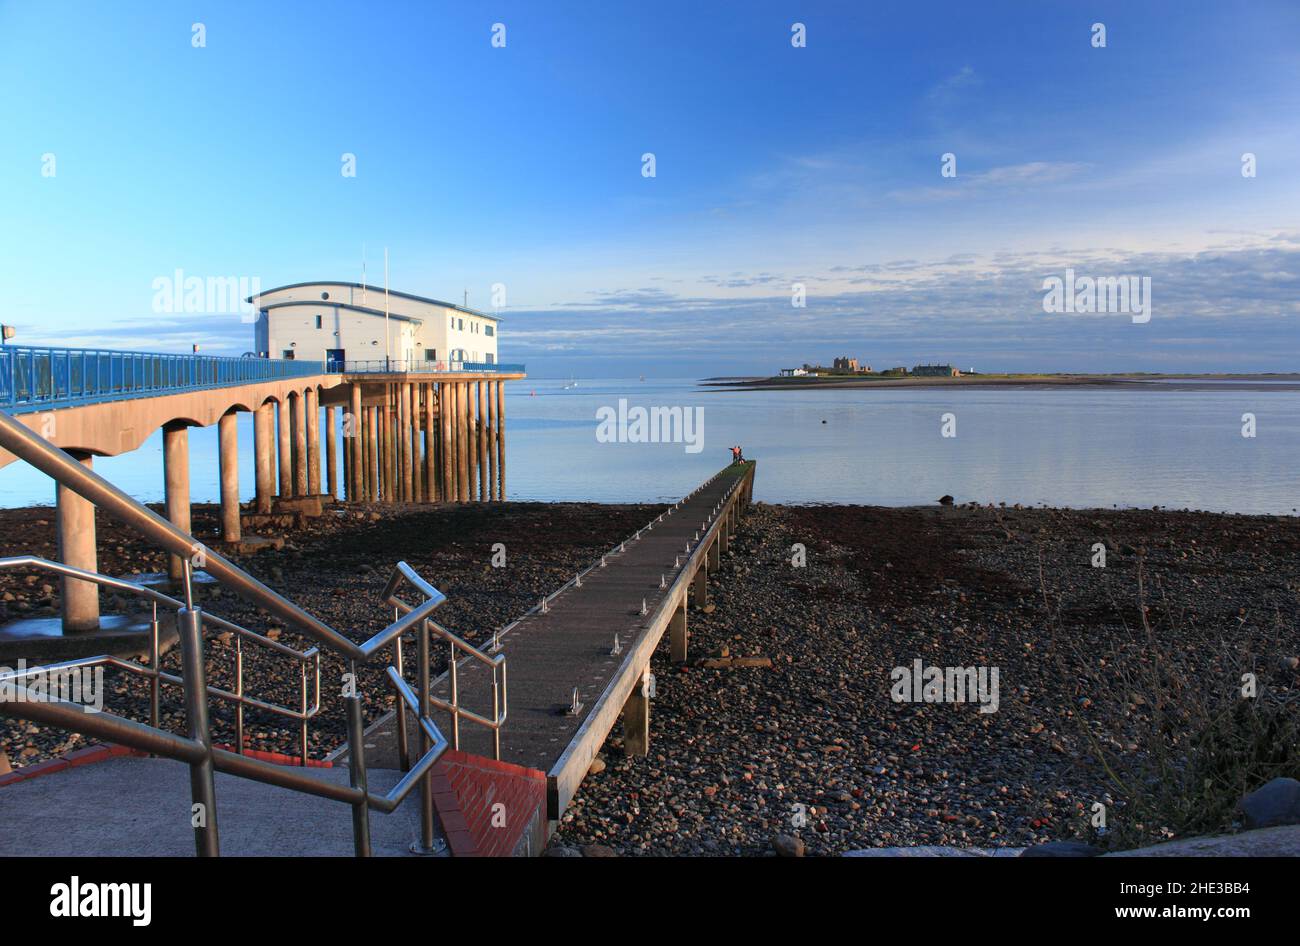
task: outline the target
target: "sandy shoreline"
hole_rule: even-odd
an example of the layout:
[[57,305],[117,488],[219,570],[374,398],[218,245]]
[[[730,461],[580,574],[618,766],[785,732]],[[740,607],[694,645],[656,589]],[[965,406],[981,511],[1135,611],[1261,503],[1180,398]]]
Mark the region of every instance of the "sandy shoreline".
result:
[[[1101,744],[1121,768],[1143,756],[1150,706],[1123,680],[1148,668],[1154,652],[1163,671],[1193,673],[1205,689],[1233,689],[1241,666],[1253,666],[1271,693],[1300,699],[1300,676],[1279,662],[1300,655],[1293,629],[1300,620],[1300,522],[1294,518],[1158,511],[979,508],[786,507],[757,504],[710,585],[711,609],[690,611],[692,659],[727,655],[771,658],[771,667],[672,666],[659,649],[649,758],[624,758],[617,727],[603,752],[604,770],[589,777],[565,815],[554,845],[606,845],[623,854],[763,854],[799,813],[808,823],[798,831],[813,854],[889,845],[1022,846],[1082,831],[1081,812],[1098,799],[1122,813],[1125,804],[1094,755]],[[290,535],[286,550],[249,558],[245,567],[319,616],[357,636],[377,631],[387,619],[376,603],[391,563],[404,557],[450,597],[439,621],[478,643],[649,517],[654,506],[508,503],[402,511],[350,510]],[[889,670],[917,659],[936,665],[1000,667],[1001,702],[988,716],[969,705],[895,703],[889,696]],[[0,510],[0,554],[54,554],[51,509]],[[0,575],[0,618],[55,613],[57,583]],[[102,568],[116,574],[159,570],[161,559],[124,531],[102,522]],[[80,744],[7,719],[0,723],[0,745],[19,766]],[[249,655],[247,688],[282,701],[296,701],[296,674]],[[254,748],[294,753],[295,733],[261,717],[247,727]],[[343,720],[335,702],[312,725],[312,755],[319,758],[343,738]],[[136,682],[110,677],[109,710],[144,716],[145,695]],[[205,590],[202,606],[257,628],[272,626],[230,596]],[[392,705],[376,673],[362,672],[368,721]],[[214,638],[208,657],[215,683],[228,686],[233,649]],[[1139,567],[1147,584],[1155,641],[1142,640],[1136,591]],[[196,532],[216,529],[212,507],[196,509]],[[508,567],[491,568],[491,547],[506,542]],[[217,738],[230,740],[230,715],[216,710]],[[1089,564],[1097,541],[1109,551],[1105,569]],[[807,568],[789,562],[795,542],[807,548]],[[1118,685],[1090,675],[1100,659]],[[168,723],[181,727],[178,701],[172,698]]]

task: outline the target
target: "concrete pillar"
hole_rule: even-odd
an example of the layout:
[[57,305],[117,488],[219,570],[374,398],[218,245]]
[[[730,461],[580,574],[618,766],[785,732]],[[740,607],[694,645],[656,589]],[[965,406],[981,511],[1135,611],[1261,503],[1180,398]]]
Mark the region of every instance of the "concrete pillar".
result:
[[289,498],[293,495],[292,435],[291,416],[287,396],[277,403],[277,431],[279,478],[279,494],[281,498]]
[[[66,565],[93,572],[97,572],[97,547],[94,504],[61,484],[56,483],[56,520],[58,539],[59,560]],[[61,584],[62,627],[65,634],[96,630],[100,623],[99,586],[93,583],[62,577]],[[88,469],[93,469],[93,458],[90,454],[72,453],[74,457]]]
[[504,381],[495,381],[497,402],[496,421],[496,447],[498,455],[497,463],[498,475],[498,497],[500,501],[505,501],[506,477],[505,454],[505,414]]
[[343,497],[348,502],[355,501],[356,496],[353,475],[353,438],[345,435],[349,429],[351,413],[349,407],[345,405],[340,409],[343,419],[345,436],[341,442],[342,446],[342,452],[341,461]]
[[420,396],[421,388],[420,384],[409,384],[409,413],[411,421],[409,426],[411,445],[412,471],[412,502],[423,502],[425,479],[423,471],[424,462],[421,429],[422,410]]
[[384,412],[385,464],[386,488],[384,497],[386,502],[396,502],[398,498],[398,465],[396,427],[397,422],[394,385],[388,385]]
[[626,702],[623,710],[624,732],[624,751],[627,756],[644,756],[648,754],[649,740],[650,701],[649,696],[649,667],[643,670],[641,678],[634,687]]
[[379,477],[379,406],[365,408],[367,431],[366,477],[367,485],[366,491],[367,499],[373,502],[378,499],[380,486]]
[[730,540],[730,511],[724,510],[720,517],[717,543],[719,547],[719,554],[724,554],[729,552]]
[[708,567],[712,571],[718,571],[720,563],[720,555],[719,542],[716,535],[706,554]]
[[466,501],[474,501],[477,488],[477,452],[474,442],[474,409],[472,384],[467,382],[463,386],[462,394],[464,409],[463,429],[464,433],[464,446],[466,453],[466,464],[468,473],[466,481]]
[[263,514],[270,513],[272,506],[272,497],[275,489],[274,406],[270,401],[257,406],[254,415],[255,485],[256,511]]
[[693,600],[696,607],[703,608],[707,602],[708,598],[707,593],[707,570],[705,562],[701,562],[695,574],[693,581]]
[[487,399],[488,416],[487,423],[487,435],[486,442],[488,457],[489,500],[498,500],[497,482],[496,414],[496,392],[499,382],[488,382]]
[[438,387],[438,408],[441,450],[442,487],[440,493],[443,502],[451,502],[456,498],[453,469],[453,463],[451,412],[451,386],[446,382],[441,382]]
[[686,602],[684,597],[670,620],[669,630],[670,634],[670,650],[671,660],[676,663],[686,663],[688,655],[688,638]]
[[424,405],[425,475],[426,479],[425,494],[425,501],[431,503],[438,501],[435,424],[434,405],[435,386],[430,383],[424,385]]
[[[187,533],[191,532],[191,517],[188,444],[188,427],[182,423],[165,425],[163,429],[164,450],[165,506],[168,520],[179,529]],[[184,574],[184,560],[175,554],[169,555],[168,574],[172,580],[180,581]]]
[[359,472],[358,481],[360,498],[364,501],[370,501],[373,495],[372,450],[371,441],[373,434],[373,423],[369,407],[361,407],[359,417],[359,439],[356,445],[359,455]]
[[222,540],[226,542],[240,542],[241,536],[238,465],[237,412],[231,411],[221,416],[218,423],[219,449],[220,512]]
[[326,468],[327,472],[326,481],[326,492],[334,499],[338,499],[338,471],[337,438],[335,411],[334,406],[326,406]]
[[411,383],[403,383],[397,386],[398,408],[399,449],[401,462],[401,476],[400,493],[403,501],[414,501],[414,473],[411,400],[412,388]]
[[489,476],[488,451],[488,441],[489,427],[487,421],[486,394],[486,387],[490,382],[478,381],[475,385],[477,396],[477,435],[479,491],[479,500],[484,503],[491,498]]
[[300,392],[295,392],[290,399],[290,410],[292,422],[293,444],[292,455],[293,477],[293,495],[300,497],[308,494],[307,428],[304,395]]
[[455,383],[456,409],[455,415],[458,487],[458,501],[468,503],[470,496],[470,468],[468,454],[468,388],[464,382]]
[[378,461],[379,493],[383,501],[388,502],[392,501],[390,466],[391,433],[390,414],[391,385],[384,385],[384,401],[377,407]]
[[361,397],[362,393],[360,383],[353,382],[349,387],[349,399],[351,419],[350,427],[345,424],[345,437],[351,430],[352,446],[352,481],[355,495],[350,495],[350,500],[365,499],[365,480],[362,474],[365,458],[363,431],[363,411]]
[[320,417],[318,390],[313,386],[304,393],[304,406],[306,422],[307,491],[307,495],[319,495],[321,491]]

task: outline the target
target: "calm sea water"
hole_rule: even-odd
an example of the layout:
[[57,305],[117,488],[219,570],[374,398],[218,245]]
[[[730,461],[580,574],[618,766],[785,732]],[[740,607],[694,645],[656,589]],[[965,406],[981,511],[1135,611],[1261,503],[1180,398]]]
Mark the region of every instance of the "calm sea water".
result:
[[[1292,514],[1300,504],[1295,474],[1300,467],[1300,391],[1246,390],[1228,383],[1189,391],[1158,384],[1153,391],[1080,387],[768,391],[723,391],[701,387],[692,381],[579,380],[573,389],[564,381],[531,380],[507,385],[507,495],[516,500],[666,501],[679,497],[730,460],[729,446],[739,443],[759,464],[754,495],[762,501],[789,503],[927,504],[948,493],[958,500],[1089,507],[1162,506],[1220,511]],[[699,453],[680,443],[599,442],[597,410],[617,407],[621,397],[631,406],[700,409],[703,423]],[[161,436],[157,434],[133,454],[96,460],[96,470],[139,499],[162,500]],[[0,506],[21,506],[53,502],[53,486],[45,477],[19,463],[0,469]],[[217,500],[216,428],[191,430],[192,496],[197,503]],[[244,415],[240,427],[242,493],[251,499],[253,479],[251,418]],[[1242,437],[1242,416],[1256,415],[1257,437]],[[956,437],[941,437],[942,415],[956,417]]]

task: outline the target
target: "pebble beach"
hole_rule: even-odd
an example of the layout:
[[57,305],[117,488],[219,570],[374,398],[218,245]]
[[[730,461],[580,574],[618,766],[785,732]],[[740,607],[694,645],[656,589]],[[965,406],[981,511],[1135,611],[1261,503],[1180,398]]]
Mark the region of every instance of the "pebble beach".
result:
[[[1143,752],[1153,709],[1137,686],[1097,682],[1138,680],[1155,665],[1194,675],[1212,689],[1232,686],[1241,667],[1252,667],[1274,700],[1300,697],[1300,651],[1294,631],[1300,611],[1300,522],[1293,518],[1236,516],[1165,510],[1075,510],[956,505],[952,507],[777,506],[753,505],[709,587],[709,604],[689,610],[690,661],[675,667],[662,646],[655,659],[650,754],[626,758],[616,727],[551,841],[552,852],[633,855],[765,855],[789,844],[812,856],[894,846],[1019,847],[1082,835],[1090,804],[1117,802],[1103,756],[1119,767]],[[285,549],[247,557],[240,564],[314,613],[357,638],[377,632],[390,618],[377,603],[392,562],[405,559],[449,596],[438,620],[470,641],[480,643],[658,511],[654,506],[508,503],[431,509],[334,510],[289,532]],[[1001,696],[995,713],[969,703],[895,702],[889,672],[919,660],[928,665],[998,667]],[[54,558],[52,509],[0,511],[0,556],[30,552]],[[80,746],[79,739],[14,720],[0,721],[0,748],[19,767]],[[56,614],[58,582],[11,573],[0,575],[0,619]],[[101,521],[101,569],[121,576],[162,570],[163,557],[108,521]],[[246,689],[293,705],[297,698],[297,668],[247,652]],[[201,606],[298,647],[305,642],[218,588],[201,590]],[[297,755],[296,728],[250,714],[249,747]],[[343,740],[344,721],[336,701],[327,701],[310,730],[309,758],[321,758]],[[148,704],[140,682],[111,671],[106,708],[143,720]],[[208,675],[219,685],[231,685],[232,648],[228,638],[209,642]],[[367,720],[375,720],[393,704],[376,671],[363,671]],[[214,709],[218,742],[234,739],[230,713]],[[212,508],[197,507],[195,534],[216,529]],[[184,718],[174,694],[164,705],[167,721],[179,730]],[[493,544],[506,546],[505,567],[492,567]],[[325,666],[326,681],[345,668]]]

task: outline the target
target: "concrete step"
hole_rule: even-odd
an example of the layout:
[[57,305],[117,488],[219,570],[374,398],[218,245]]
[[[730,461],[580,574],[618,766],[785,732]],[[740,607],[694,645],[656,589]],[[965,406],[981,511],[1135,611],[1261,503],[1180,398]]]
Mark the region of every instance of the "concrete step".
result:
[[[188,765],[168,759],[120,757],[52,773],[0,788],[0,856],[194,856]],[[220,843],[222,856],[352,856],[351,808],[345,804],[218,773],[216,791]],[[370,813],[373,852],[377,856],[409,856],[409,845],[419,838],[418,789],[394,813]],[[370,768],[368,772],[371,791],[382,794],[398,782],[400,771]],[[306,769],[321,781],[348,784],[347,767]]]

